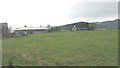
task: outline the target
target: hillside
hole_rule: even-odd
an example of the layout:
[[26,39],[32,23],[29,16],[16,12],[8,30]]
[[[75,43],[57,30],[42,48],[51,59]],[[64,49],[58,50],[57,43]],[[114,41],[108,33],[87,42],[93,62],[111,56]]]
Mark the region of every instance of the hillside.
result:
[[120,20],[118,19],[116,19],[112,21],[108,21],[98,22],[93,22],[97,25],[94,26],[96,30],[97,29],[115,29],[119,27],[120,27],[120,24],[117,23],[120,23]]

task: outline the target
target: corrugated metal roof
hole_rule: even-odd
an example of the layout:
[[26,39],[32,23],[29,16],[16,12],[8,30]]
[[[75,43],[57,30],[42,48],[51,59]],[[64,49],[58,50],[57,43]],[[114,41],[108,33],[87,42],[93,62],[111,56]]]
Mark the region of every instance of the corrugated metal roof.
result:
[[21,27],[23,28],[14,29],[17,30],[47,30],[49,28],[41,27]]

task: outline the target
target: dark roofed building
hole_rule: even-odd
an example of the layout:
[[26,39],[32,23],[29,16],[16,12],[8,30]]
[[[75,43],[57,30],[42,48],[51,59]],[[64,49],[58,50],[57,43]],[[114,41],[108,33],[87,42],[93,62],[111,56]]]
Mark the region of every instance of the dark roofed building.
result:
[[89,23],[85,22],[76,22],[78,23],[74,23],[74,25],[77,29],[78,30],[88,30],[89,28]]
[[59,26],[59,30],[62,31],[72,31],[85,30],[91,30],[95,29],[91,26],[89,26],[89,23],[85,22],[76,22],[78,23],[66,24],[68,25]]
[[72,24],[66,24],[68,25],[59,26],[59,30],[62,31],[72,31],[72,27],[74,27],[74,25]]
[[8,24],[6,23],[0,23],[0,34],[2,34],[2,37],[6,37],[8,34],[8,30],[9,32],[8,28]]
[[78,22],[76,23],[68,24],[64,25],[51,28],[51,31],[73,31],[86,30],[94,30],[94,27],[89,25],[91,24],[87,22]]

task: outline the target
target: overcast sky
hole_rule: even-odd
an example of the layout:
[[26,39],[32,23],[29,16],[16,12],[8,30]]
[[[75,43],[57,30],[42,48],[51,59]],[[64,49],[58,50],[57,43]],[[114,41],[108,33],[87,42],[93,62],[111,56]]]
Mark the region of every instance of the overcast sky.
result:
[[113,20],[118,18],[118,0],[106,0],[102,1],[90,0],[0,0],[0,23],[2,23],[7,22],[9,26],[11,26],[15,28],[18,27],[23,27],[25,25],[29,26],[38,27],[41,25],[43,25],[45,26],[49,24],[49,25],[56,26],[72,23],[80,21],[92,22],[99,21]]

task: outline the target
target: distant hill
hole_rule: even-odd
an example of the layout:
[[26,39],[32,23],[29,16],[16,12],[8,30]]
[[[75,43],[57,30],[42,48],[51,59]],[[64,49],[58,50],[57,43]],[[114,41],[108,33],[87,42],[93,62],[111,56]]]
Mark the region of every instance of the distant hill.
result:
[[95,26],[94,24],[95,29],[115,29],[119,27],[120,27],[120,24],[117,23],[120,23],[120,19],[116,19],[112,21],[108,21],[98,22],[94,22]]

